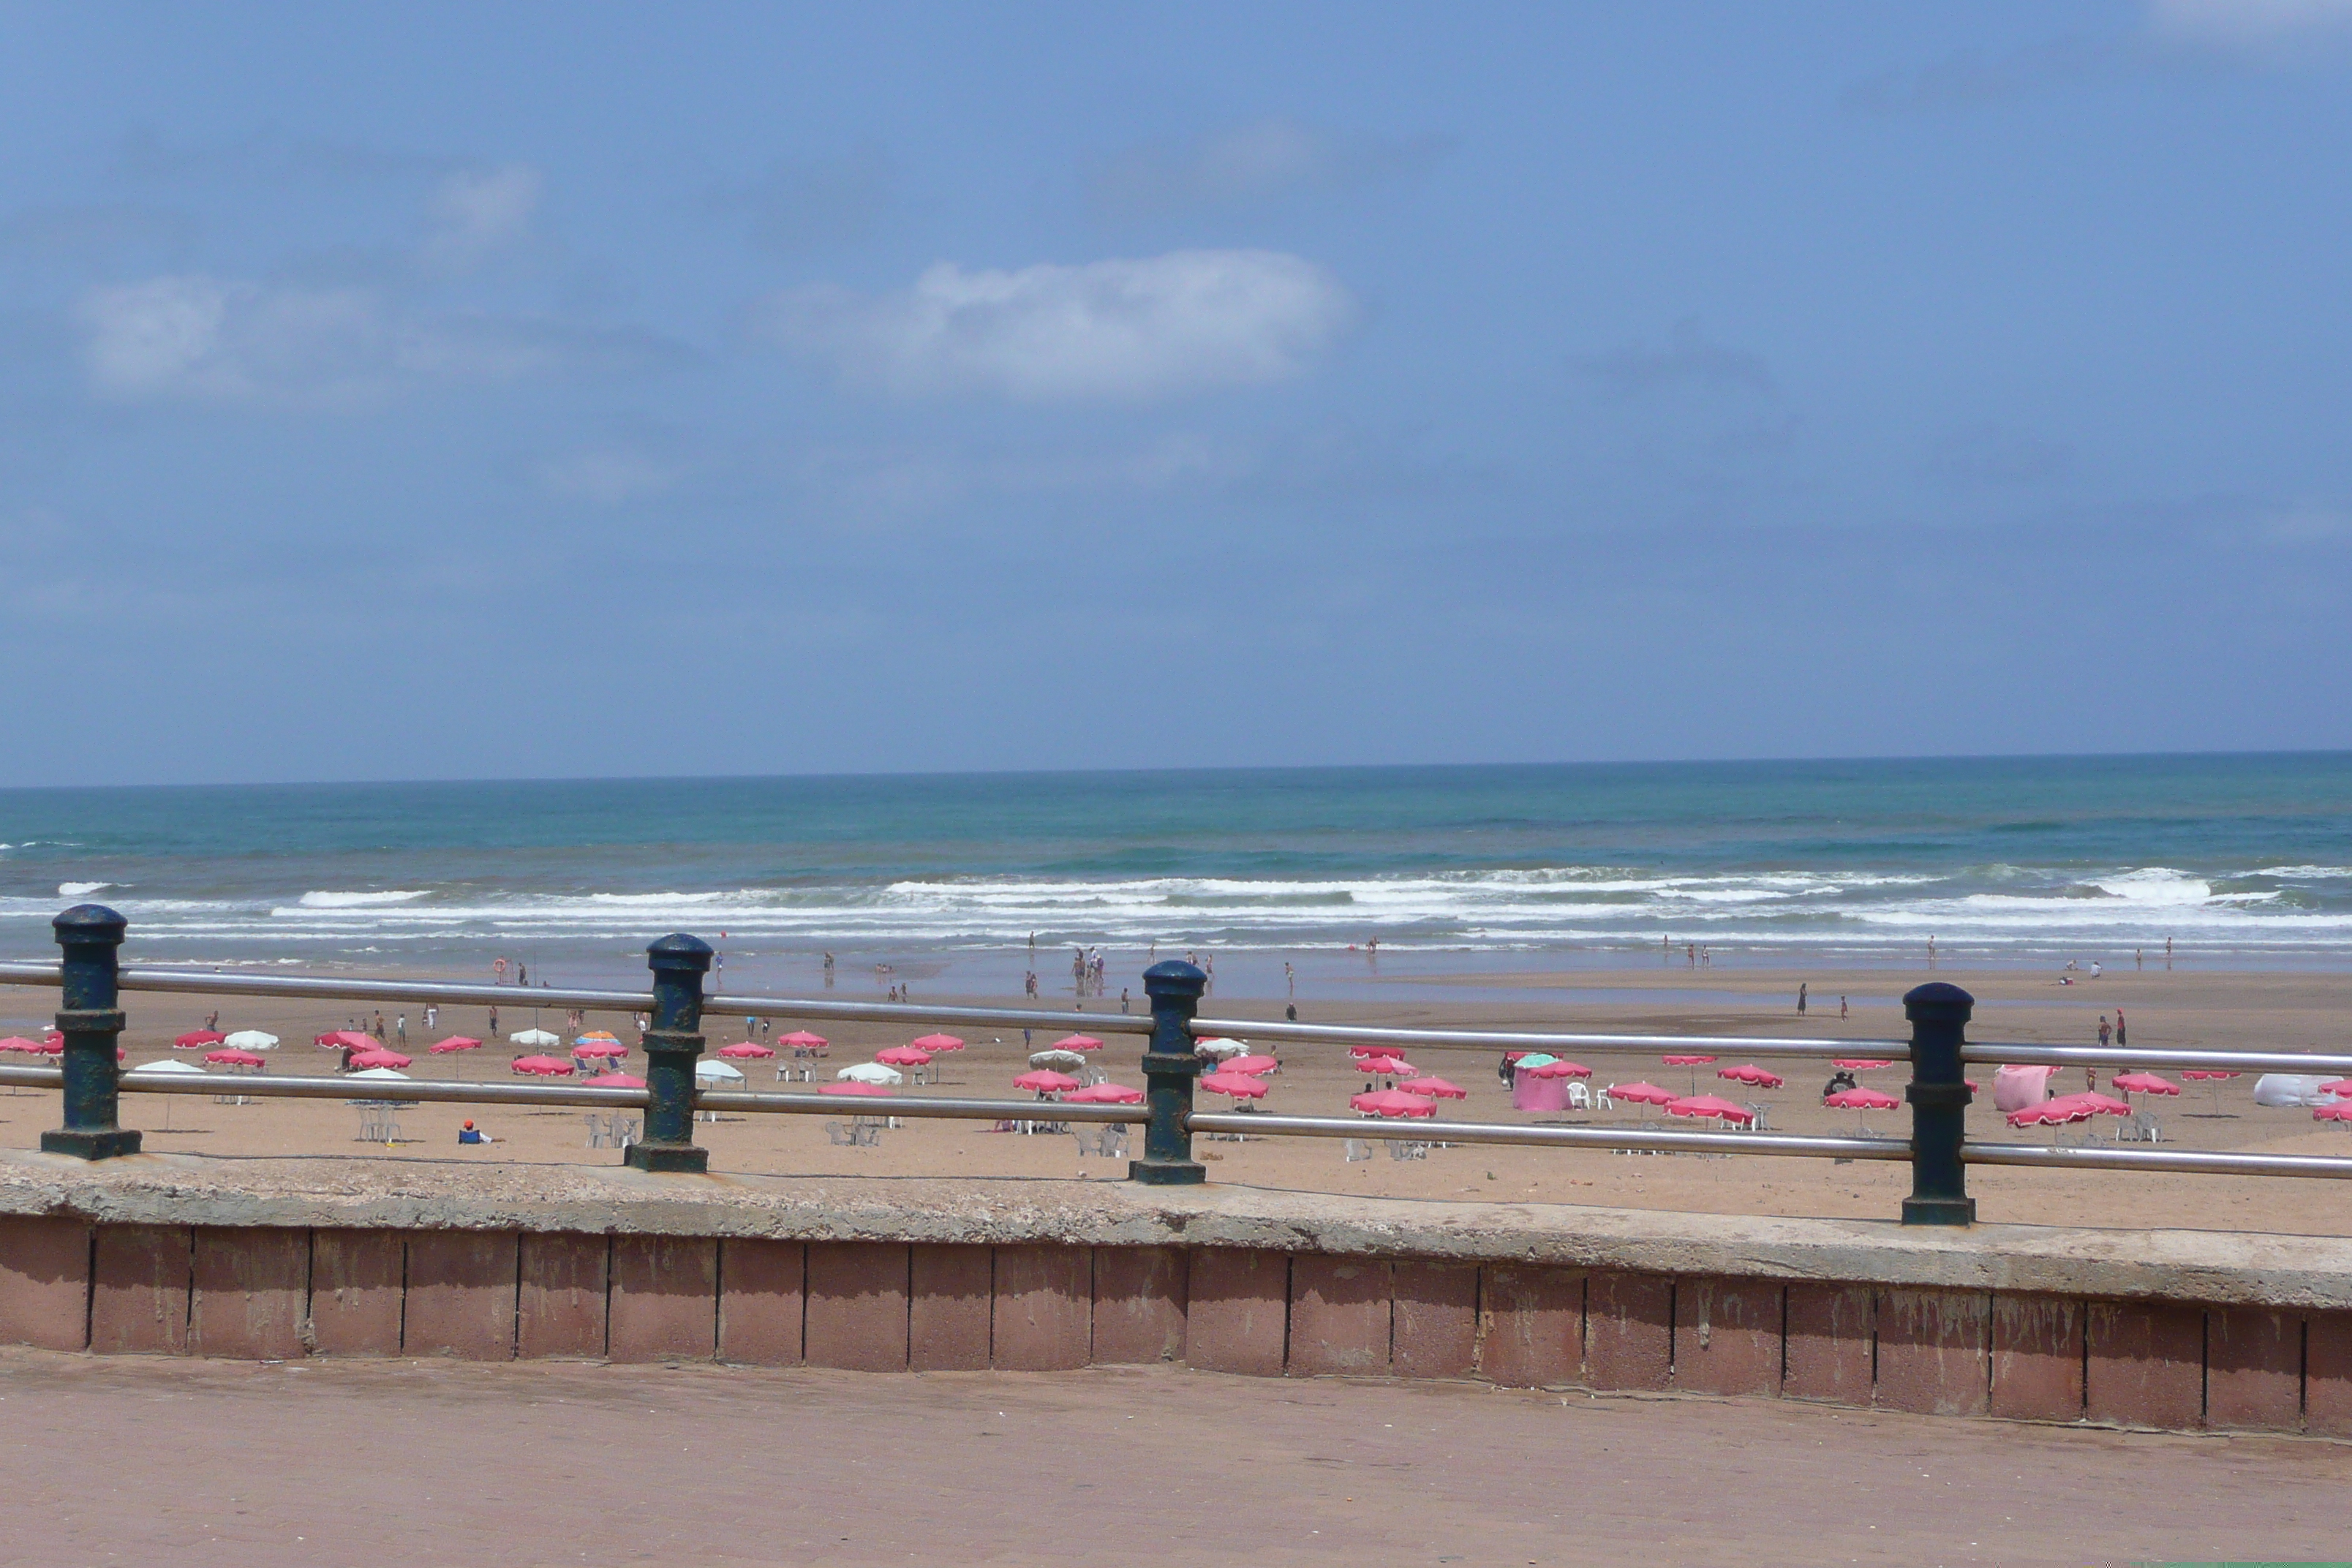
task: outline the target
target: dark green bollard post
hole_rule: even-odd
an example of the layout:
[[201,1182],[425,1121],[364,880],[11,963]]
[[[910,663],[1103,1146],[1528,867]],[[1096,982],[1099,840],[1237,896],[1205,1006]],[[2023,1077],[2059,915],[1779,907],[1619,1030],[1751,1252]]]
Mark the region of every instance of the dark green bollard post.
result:
[[52,926],[62,952],[61,1007],[55,1020],[63,1038],[63,1128],[42,1133],[42,1150],[96,1161],[140,1152],[141,1133],[119,1128],[118,1038],[126,1023],[118,1006],[118,957],[127,923],[123,916],[104,906],[86,903],[55,916]]
[[1902,1220],[1905,1225],[1967,1226],[1975,1222],[1975,1203],[1967,1194],[1961,1153],[1966,1110],[1973,1096],[1963,1077],[1961,1052],[1967,1025],[1972,1016],[1973,997],[1957,985],[1937,982],[1919,985],[1903,998],[1912,1026],[1913,1077],[1906,1093],[1913,1110],[1913,1194],[1903,1202]]
[[699,1032],[703,977],[712,965],[713,949],[692,935],[671,934],[650,944],[647,956],[654,979],[654,1009],[650,1027],[643,1037],[648,1062],[646,1076],[649,1097],[642,1140],[629,1148],[625,1163],[642,1171],[667,1173],[706,1173],[709,1152],[694,1144],[692,1130],[696,1062],[706,1043]]
[[1172,959],[1154,965],[1144,973],[1144,984],[1154,1017],[1154,1030],[1140,1066],[1146,1080],[1149,1114],[1143,1158],[1130,1162],[1130,1179],[1147,1184],[1193,1184],[1204,1182],[1205,1167],[1192,1158],[1188,1121],[1192,1107],[1194,1080],[1202,1068],[1189,1027],[1205,986],[1206,973],[1191,963]]

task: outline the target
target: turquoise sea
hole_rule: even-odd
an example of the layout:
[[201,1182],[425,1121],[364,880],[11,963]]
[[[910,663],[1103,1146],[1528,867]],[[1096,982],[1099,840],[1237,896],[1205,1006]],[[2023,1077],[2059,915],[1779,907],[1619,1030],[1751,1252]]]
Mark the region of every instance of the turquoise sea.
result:
[[652,935],[689,929],[778,984],[806,984],[828,950],[844,973],[1018,981],[1034,932],[1044,984],[1067,985],[1071,944],[1130,957],[1205,951],[1262,991],[1283,962],[1320,963],[1379,939],[1381,962],[1429,971],[1659,963],[1664,944],[1706,943],[1715,963],[1911,961],[1933,936],[1955,961],[2123,963],[2171,939],[2183,952],[2263,965],[2326,965],[2352,957],[2352,753],[130,788],[0,791],[0,954],[48,953],[47,918],[67,902],[100,899],[131,918],[131,952],[147,961],[468,967],[502,953],[567,977],[619,973]]

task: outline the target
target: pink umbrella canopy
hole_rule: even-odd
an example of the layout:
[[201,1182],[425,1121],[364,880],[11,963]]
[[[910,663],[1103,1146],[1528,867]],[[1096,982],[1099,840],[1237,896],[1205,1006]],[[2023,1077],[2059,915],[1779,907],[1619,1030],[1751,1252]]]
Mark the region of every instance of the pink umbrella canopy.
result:
[[2059,1125],[2088,1121],[2095,1113],[2091,1108],[2075,1102],[2074,1097],[2060,1097],[2008,1113],[2006,1119],[2011,1127],[2019,1128],[2042,1124]]
[[224,1048],[206,1053],[203,1060],[215,1065],[259,1068],[265,1065],[265,1058],[257,1054],[232,1048]]
[[1746,1124],[1754,1121],[1754,1112],[1741,1105],[1713,1095],[1696,1095],[1672,1100],[1664,1108],[1672,1116],[1715,1118],[1737,1124]]
[[1549,1079],[1563,1078],[1586,1079],[1592,1076],[1591,1068],[1567,1059],[1555,1060],[1522,1069],[1529,1078]]
[[1278,1070],[1279,1064],[1276,1058],[1265,1056],[1244,1056],[1233,1058],[1223,1064],[1221,1070],[1254,1076],[1265,1076]]
[[2125,1100],[2095,1091],[2085,1091],[2062,1098],[2082,1103],[2094,1114],[2129,1116],[2133,1114],[2133,1108]]
[[518,1074],[532,1076],[569,1076],[574,1071],[573,1063],[542,1055],[533,1055],[517,1058],[510,1064],[512,1071]]
[[1362,1058],[1358,1062],[1358,1070],[1371,1076],[1407,1078],[1417,1076],[1419,1070],[1399,1057],[1375,1056]]
[[1053,1048],[1087,1052],[1104,1048],[1105,1042],[1096,1037],[1081,1034],[1075,1034],[1053,1042]]
[[[606,1039],[587,1039],[585,1043],[575,1044],[571,1053],[574,1058],[625,1058],[628,1048],[617,1041]],[[772,1054],[762,1047],[762,1054]]]
[[479,1048],[483,1043],[480,1039],[468,1037],[451,1036],[428,1047],[428,1054],[446,1054]]
[[1665,1105],[1678,1098],[1671,1091],[1643,1080],[1625,1085],[1612,1085],[1604,1091],[1613,1100],[1622,1100],[1643,1105]]
[[775,1054],[772,1048],[757,1043],[746,1041],[730,1044],[720,1048],[715,1055],[724,1058],[736,1059],[753,1059],[772,1058]]
[[[2331,1080],[2319,1084],[2316,1089],[2321,1092],[2332,1093],[2340,1096],[2352,1096],[2352,1078]],[[2120,1087],[2121,1081],[2119,1078],[2116,1081]]]
[[18,1052],[31,1054],[46,1054],[45,1043],[20,1037],[10,1037],[5,1038],[0,1038],[0,1052]]
[[404,1069],[411,1066],[412,1060],[409,1057],[388,1049],[377,1048],[354,1053],[349,1064],[355,1069],[380,1068]]
[[1858,1087],[1838,1091],[1824,1098],[1822,1103],[1826,1108],[1856,1110],[1897,1109],[1903,1103],[1895,1096],[1871,1089]]
[[173,1040],[172,1048],[183,1050],[198,1049],[223,1044],[226,1038],[225,1035],[210,1029],[200,1029],[181,1035]]
[[357,1030],[336,1030],[314,1037],[314,1044],[323,1048],[362,1050],[373,1048],[377,1043],[371,1036]]
[[915,1047],[935,1053],[958,1051],[964,1048],[965,1042],[958,1037],[943,1034],[934,1034],[917,1038],[910,1042]]
[[647,1086],[643,1077],[621,1071],[606,1071],[582,1079],[583,1085],[593,1087],[642,1089]]
[[1415,1079],[1402,1087],[1401,1091],[1425,1098],[1439,1099],[1466,1099],[1466,1090],[1440,1077],[1433,1076]]
[[887,1047],[876,1053],[875,1059],[884,1065],[898,1068],[929,1066],[933,1059],[932,1053],[911,1046]]
[[2352,1100],[2342,1100],[2334,1103],[2315,1108],[2313,1113],[2315,1121],[2326,1121],[2352,1122]]
[[1711,1064],[1719,1058],[1714,1055],[1671,1054],[1662,1057],[1663,1064],[1672,1066],[1691,1066]]
[[1013,1081],[1013,1087],[1020,1089],[1037,1092],[1059,1092],[1080,1088],[1078,1079],[1069,1075],[1049,1069],[1034,1069],[1016,1077]]
[[2183,1079],[2200,1081],[2229,1079],[2242,1076],[2240,1071],[2213,1069],[2186,1069],[2179,1074]]
[[2180,1088],[2167,1079],[2153,1073],[2135,1071],[2118,1074],[2112,1079],[2113,1087],[2127,1094],[2141,1093],[2162,1096],[2181,1094]]
[[1267,1086],[1262,1079],[1244,1074],[1234,1074],[1222,1071],[1204,1075],[1198,1079],[1199,1087],[1212,1092],[1235,1099],[1263,1099],[1267,1093]]
[[1076,1089],[1064,1096],[1063,1103],[1134,1104],[1142,1102],[1145,1097],[1142,1089],[1109,1083],[1101,1083]]
[[1785,1081],[1782,1077],[1753,1064],[1744,1064],[1718,1069],[1717,1077],[1754,1087],[1776,1089],[1783,1087]]
[[826,1047],[829,1043],[827,1037],[806,1031],[795,1031],[779,1037],[779,1043],[797,1049],[818,1048]]
[[1891,1060],[1875,1058],[1833,1058],[1833,1067],[1849,1070],[1874,1070],[1887,1068],[1895,1065]]
[[1349,1103],[1357,1110],[1382,1117],[1433,1116],[1435,1110],[1433,1100],[1407,1093],[1400,1089],[1384,1089],[1352,1095]]
[[891,1091],[884,1087],[854,1080],[845,1080],[820,1085],[817,1090],[818,1094],[854,1097],[891,1097]]

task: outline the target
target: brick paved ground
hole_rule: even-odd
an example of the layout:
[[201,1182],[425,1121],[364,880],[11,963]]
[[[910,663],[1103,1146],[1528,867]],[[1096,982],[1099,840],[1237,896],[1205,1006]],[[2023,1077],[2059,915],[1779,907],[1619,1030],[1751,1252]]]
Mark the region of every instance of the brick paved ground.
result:
[[2341,1507],[2352,1448],[2313,1441],[2147,1436],[1706,1399],[1566,1398],[1466,1385],[1271,1380],[1170,1371],[877,1375],[693,1368],[315,1362],[298,1366],[77,1356],[0,1352],[0,1449],[11,1500],[0,1563],[221,1564],[683,1564],[950,1563],[2090,1563],[2217,1558],[2327,1559],[2352,1537]]

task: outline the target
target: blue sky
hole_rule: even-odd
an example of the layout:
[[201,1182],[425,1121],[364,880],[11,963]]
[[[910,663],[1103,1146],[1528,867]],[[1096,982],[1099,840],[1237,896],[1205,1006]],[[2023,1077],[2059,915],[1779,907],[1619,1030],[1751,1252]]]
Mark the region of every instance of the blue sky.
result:
[[9,627],[0,783],[2352,747],[2352,0],[2163,0],[2101,5],[1519,7],[0,7],[0,623]]

